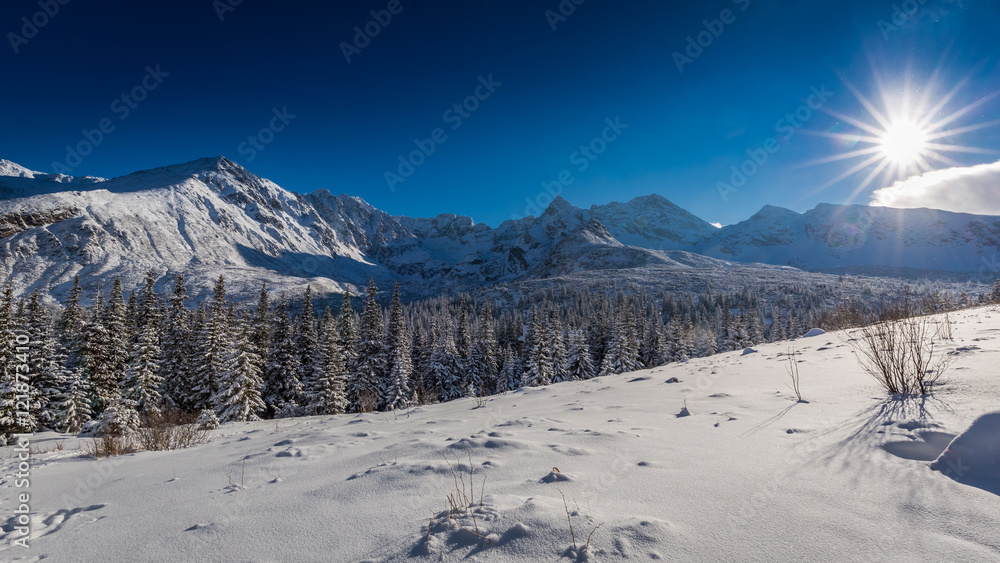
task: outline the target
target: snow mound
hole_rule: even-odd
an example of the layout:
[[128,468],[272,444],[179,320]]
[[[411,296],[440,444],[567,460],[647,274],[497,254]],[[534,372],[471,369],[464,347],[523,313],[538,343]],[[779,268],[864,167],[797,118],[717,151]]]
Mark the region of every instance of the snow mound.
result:
[[818,336],[826,334],[826,331],[818,328],[811,329],[805,334],[801,337],[806,338]]
[[751,347],[746,347],[743,351],[741,355],[744,356],[752,354],[757,353],[757,350]]
[[968,478],[976,480],[988,480],[1000,486],[1000,411],[979,416],[968,429],[955,438],[932,464],[931,468],[951,477],[957,481],[963,482]]

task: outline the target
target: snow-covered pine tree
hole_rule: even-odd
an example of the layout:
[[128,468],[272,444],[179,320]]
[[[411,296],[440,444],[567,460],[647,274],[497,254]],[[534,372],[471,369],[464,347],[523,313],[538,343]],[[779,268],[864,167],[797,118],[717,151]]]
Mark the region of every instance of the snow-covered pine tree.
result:
[[131,332],[127,324],[126,313],[126,305],[120,278],[116,277],[113,284],[112,293],[106,306],[103,310],[103,317],[101,321],[104,325],[107,337],[104,361],[107,366],[108,379],[94,380],[94,384],[98,389],[99,397],[106,399],[105,404],[117,404],[120,400],[120,389],[126,377],[131,359],[129,348]]
[[346,389],[347,377],[347,369],[345,357],[340,347],[340,338],[336,320],[328,311],[324,316],[323,329],[320,336],[320,356],[322,360],[322,368],[316,375],[316,380],[309,385],[310,409],[313,414],[322,415],[330,415],[341,414],[347,411],[348,405]]
[[585,333],[581,330],[570,330],[568,333],[568,352],[567,371],[571,378],[575,380],[583,380],[590,379],[596,376],[596,371],[586,339]]
[[445,322],[435,343],[431,355],[425,380],[430,388],[429,394],[434,395],[442,402],[459,398],[463,396],[465,391],[462,386],[462,378],[460,372],[460,362],[453,335],[447,322]]
[[283,295],[277,308],[271,349],[268,355],[263,397],[269,411],[276,416],[293,416],[302,400],[302,384],[298,379],[298,363],[299,359],[293,326],[289,315],[287,299]]
[[195,362],[195,381],[191,393],[194,410],[212,409],[214,405],[214,399],[218,391],[218,386],[224,367],[224,363],[231,351],[230,338],[232,331],[231,321],[227,303],[224,276],[220,275],[215,284],[211,304],[207,308],[203,302],[205,320],[199,333],[195,335],[196,340],[195,347],[197,355]]
[[312,398],[307,395],[311,392],[310,383],[316,379],[317,372],[321,369],[318,351],[318,337],[313,307],[311,286],[307,286],[303,298],[302,309],[297,319],[296,328],[296,345],[298,357],[298,380],[303,384],[303,395],[300,404],[307,405],[312,402]]
[[262,359],[262,367],[266,367],[266,361],[264,361],[271,349],[272,343],[272,334],[274,319],[274,315],[271,309],[266,283],[263,282],[259,296],[257,307],[252,317],[251,325],[251,340],[253,351],[258,357]]
[[650,368],[666,364],[669,360],[668,340],[664,330],[662,319],[659,310],[654,310],[651,319],[650,319],[644,332],[644,337],[640,349],[640,360],[645,368]]
[[128,299],[126,300],[125,317],[125,322],[126,332],[129,337],[129,343],[132,343],[137,331],[138,321],[137,323],[138,313],[138,301],[134,291],[130,291]]
[[995,283],[990,294],[990,300],[994,303],[1000,303],[1000,278],[998,278]]
[[353,365],[356,356],[356,347],[358,335],[352,307],[350,290],[345,288],[342,304],[338,319],[339,344],[349,370]]
[[122,390],[124,398],[130,400],[133,407],[140,413],[153,417],[159,414],[161,403],[160,389],[162,382],[160,374],[161,352],[159,344],[158,324],[154,318],[144,326],[140,328],[140,332],[133,350],[133,361]]
[[493,327],[493,321],[492,312],[488,301],[484,301],[479,321],[479,331],[472,345],[470,353],[469,373],[471,384],[477,395],[491,395],[498,392],[498,377],[500,366],[500,359],[497,339]]
[[110,341],[109,333],[104,323],[105,309],[102,290],[98,287],[92,308],[89,321],[85,326],[83,357],[83,370],[90,387],[91,399],[91,410],[94,415],[99,415],[108,405],[114,405],[118,403],[118,383],[107,360]]
[[772,308],[771,339],[771,341],[783,341],[787,339],[787,335],[784,317],[780,306],[776,303]]
[[529,329],[526,339],[527,350],[524,370],[523,383],[529,386],[544,386],[551,383],[554,375],[552,355],[548,332],[536,307],[533,306],[529,323]]
[[567,368],[568,359],[568,355],[562,323],[557,309],[550,314],[546,329],[548,333],[547,337],[550,345],[552,360],[552,381],[557,382],[568,381],[573,379]]
[[382,311],[376,300],[378,290],[373,277],[367,289],[356,350],[356,356],[352,373],[350,398],[354,401],[353,408],[356,412],[372,412],[383,402],[380,394],[382,381],[386,377],[388,362],[385,344]]
[[58,410],[58,426],[61,431],[76,432],[91,418],[90,405],[90,388],[84,372],[84,331],[85,327],[84,314],[79,302],[82,292],[78,276],[74,277],[74,285],[69,293],[67,302],[55,330],[58,354],[65,359],[63,363],[61,376],[63,401]]
[[19,407],[25,405],[18,405],[18,395],[20,391],[28,391],[25,387],[19,385],[16,377],[15,364],[13,360],[15,351],[14,334],[13,330],[14,326],[13,291],[12,285],[8,283],[5,287],[0,302],[0,358],[4,358],[0,363],[0,442],[4,445],[10,443],[11,436],[16,433],[30,432],[33,428],[28,428],[27,424],[33,425],[33,421],[19,419],[18,415]]
[[220,375],[219,389],[214,398],[214,408],[221,422],[242,422],[260,420],[259,414],[267,408],[261,396],[263,385],[262,372],[262,359],[255,351],[252,339],[254,328],[250,316],[244,316],[237,323],[235,330],[236,335],[230,347]]
[[504,349],[502,366],[498,378],[498,387],[497,392],[502,393],[519,389],[522,384],[522,367],[519,358],[512,348],[507,347]]
[[26,318],[23,325],[29,338],[28,349],[30,384],[37,394],[32,406],[35,410],[35,419],[37,424],[44,428],[55,429],[60,427],[59,413],[65,400],[63,393],[64,385],[64,372],[63,367],[65,360],[57,347],[51,319],[47,310],[41,302],[40,291],[36,288],[31,295],[25,310]]
[[420,403],[428,403],[440,400],[440,390],[436,389],[434,379],[431,373],[431,360],[441,334],[437,319],[432,317],[429,324],[429,330],[423,338],[415,342],[413,355],[414,361],[414,374],[412,378],[411,385],[416,400]]
[[620,307],[616,314],[615,323],[601,369],[600,375],[618,374],[642,369],[638,359],[638,349],[636,344],[631,321],[625,307]]
[[406,325],[399,293],[399,283],[396,282],[393,297],[390,307],[390,319],[386,337],[390,366],[381,394],[384,398],[383,409],[388,410],[393,410],[407,406],[412,398],[412,390],[409,384],[413,369],[411,353],[411,340],[409,331]]
[[187,297],[187,291],[183,274],[178,274],[175,281],[168,308],[162,325],[160,375],[161,379],[161,391],[163,402],[170,407],[190,412],[194,411],[194,405],[191,399],[191,392],[194,382],[191,353],[194,342],[190,324],[189,312],[184,303]]

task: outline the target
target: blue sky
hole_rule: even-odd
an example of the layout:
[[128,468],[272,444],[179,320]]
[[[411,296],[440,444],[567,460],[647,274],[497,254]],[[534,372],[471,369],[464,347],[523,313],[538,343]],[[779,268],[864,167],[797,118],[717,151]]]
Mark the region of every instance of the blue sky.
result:
[[[860,146],[825,134],[859,132],[844,116],[876,125],[848,84],[890,113],[905,93],[928,96],[930,107],[962,80],[968,80],[937,114],[942,117],[978,101],[978,105],[948,125],[954,129],[991,121],[1000,115],[1000,100],[983,100],[1000,89],[1000,5],[992,0],[823,1],[716,0],[693,2],[570,0],[452,1],[266,2],[259,0],[108,2],[7,0],[0,10],[0,26],[6,37],[0,56],[7,80],[0,91],[3,113],[0,156],[46,173],[65,165],[75,175],[117,176],[137,170],[221,154],[293,191],[307,192],[320,188],[356,195],[393,214],[430,216],[451,211],[491,224],[536,211],[556,191],[579,207],[657,192],[707,220],[727,224],[747,218],[767,203],[804,211],[821,202],[869,202],[871,193],[896,177],[880,177],[854,195],[875,164],[817,191],[864,159],[807,165]],[[944,138],[943,142],[996,151],[999,128],[987,127]],[[995,153],[949,153],[950,163],[930,162],[935,169],[995,162]],[[733,191],[733,170],[766,153],[767,158]],[[100,139],[88,154],[77,159],[66,149]]]

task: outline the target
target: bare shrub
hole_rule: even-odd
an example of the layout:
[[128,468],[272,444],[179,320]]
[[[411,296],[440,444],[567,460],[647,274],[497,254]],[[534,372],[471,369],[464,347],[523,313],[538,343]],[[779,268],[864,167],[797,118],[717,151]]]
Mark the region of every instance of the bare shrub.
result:
[[137,452],[136,442],[131,435],[110,434],[110,433],[97,438],[93,438],[89,444],[87,444],[85,451],[88,455],[98,458],[131,454]]
[[787,355],[789,364],[786,368],[791,380],[791,387],[799,403],[804,402],[801,395],[800,386],[800,378],[798,366],[798,353],[792,348],[788,348]]
[[953,359],[937,351],[935,341],[942,338],[941,327],[929,317],[896,318],[903,313],[899,310],[887,311],[886,319],[860,328],[857,332],[859,337],[850,341],[861,366],[871,375],[891,394],[930,393],[933,386],[945,372]]

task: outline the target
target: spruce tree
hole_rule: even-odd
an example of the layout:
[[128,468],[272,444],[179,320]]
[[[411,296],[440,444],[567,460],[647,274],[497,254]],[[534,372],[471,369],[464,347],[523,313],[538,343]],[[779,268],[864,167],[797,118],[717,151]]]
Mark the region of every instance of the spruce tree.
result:
[[333,415],[345,413],[349,406],[346,393],[347,373],[346,359],[340,345],[340,337],[336,320],[328,311],[324,316],[323,330],[320,337],[320,346],[321,368],[315,375],[316,379],[309,385],[310,409],[313,414],[322,415]]
[[431,395],[436,395],[441,402],[453,400],[464,396],[465,391],[462,384],[462,377],[460,371],[460,360],[450,327],[445,323],[433,347],[425,380],[429,386]]
[[162,382],[160,374],[161,352],[159,344],[158,325],[154,319],[141,328],[134,350],[133,362],[123,388],[123,396],[132,402],[132,406],[139,412],[154,417],[159,414],[161,403],[160,389]]
[[254,329],[250,318],[244,317],[239,320],[235,329],[236,334],[224,363],[219,382],[219,389],[214,398],[214,408],[221,422],[242,422],[259,420],[266,407],[261,395],[263,386],[262,358],[255,352],[252,338]]
[[568,353],[561,321],[556,310],[551,313],[546,329],[548,334],[547,337],[551,351],[552,363],[552,382],[558,382],[568,381],[573,379],[567,367],[568,361]]
[[568,333],[568,349],[567,372],[572,380],[583,380],[590,379],[596,376],[596,372],[584,332],[580,330],[570,330]]
[[23,326],[29,339],[27,347],[30,383],[36,395],[32,405],[36,423],[45,428],[56,429],[61,426],[59,414],[65,401],[63,391],[65,384],[63,380],[65,374],[63,368],[65,358],[57,346],[49,313],[42,304],[39,290],[35,289],[29,299]]
[[387,367],[388,361],[383,334],[383,321],[381,308],[376,301],[378,289],[373,277],[367,290],[359,332],[351,384],[351,395],[356,412],[369,412],[378,408],[384,402],[380,392],[383,379],[387,376]]
[[472,345],[469,369],[471,382],[476,394],[485,395],[490,395],[498,392],[498,378],[500,366],[498,343],[493,327],[492,312],[488,301],[484,301],[481,315],[479,321],[479,331]]
[[30,421],[17,416],[23,405],[18,405],[18,395],[27,390],[23,381],[18,381],[16,373],[14,320],[13,313],[13,288],[9,282],[5,287],[0,302],[0,358],[4,359],[0,363],[0,443],[8,444],[13,434],[18,433],[29,432],[33,429],[25,427]]
[[279,417],[294,416],[302,400],[303,387],[298,378],[298,366],[299,358],[293,325],[289,315],[287,301],[283,295],[276,312],[274,331],[272,335],[272,346],[268,356],[263,397],[269,411]]
[[518,357],[515,353],[512,348],[508,347],[504,349],[502,366],[498,379],[498,393],[517,390],[521,387],[522,373],[522,368]]
[[311,403],[309,383],[315,380],[320,369],[320,360],[318,352],[318,338],[313,307],[311,286],[307,286],[303,299],[302,309],[297,319],[296,328],[296,345],[298,357],[298,379],[303,385],[304,396],[301,400],[302,404],[307,404]]
[[220,275],[215,285],[211,305],[207,309],[203,303],[205,320],[196,338],[195,382],[191,391],[194,410],[213,409],[215,396],[218,392],[218,387],[224,367],[224,363],[230,352],[230,336],[232,332],[231,321],[226,298],[224,277]]
[[532,307],[528,334],[526,340],[527,350],[524,373],[524,384],[531,386],[544,386],[551,383],[554,373],[551,347],[548,339],[549,335],[542,321],[536,307]]
[[388,357],[390,364],[386,379],[381,392],[385,399],[383,405],[386,410],[393,410],[407,406],[412,396],[410,381],[413,371],[410,334],[406,325],[399,293],[399,283],[396,282],[392,302],[390,306],[390,318],[386,337]]
[[338,327],[340,348],[349,367],[353,366],[356,355],[355,349],[358,337],[356,324],[351,303],[350,290],[345,288],[342,304],[338,319]]
[[91,396],[91,410],[94,415],[100,415],[106,407],[118,403],[118,383],[112,371],[111,365],[108,360],[110,341],[110,336],[104,322],[105,310],[102,292],[98,286],[97,292],[91,312],[90,319],[85,328],[83,356],[83,369],[85,377],[89,384]]
[[170,301],[163,324],[161,343],[161,352],[160,373],[163,402],[168,406],[190,412],[194,410],[191,394],[195,380],[192,371],[193,364],[191,354],[194,343],[190,323],[190,314],[185,304],[187,293],[183,274],[177,274]]
[[127,322],[126,313],[126,305],[120,278],[116,277],[114,281],[112,293],[106,306],[103,310],[102,322],[106,332],[106,348],[104,354],[104,361],[107,365],[107,377],[94,381],[100,399],[104,405],[111,405],[120,403],[120,389],[125,380],[131,359],[129,347],[131,335]]

